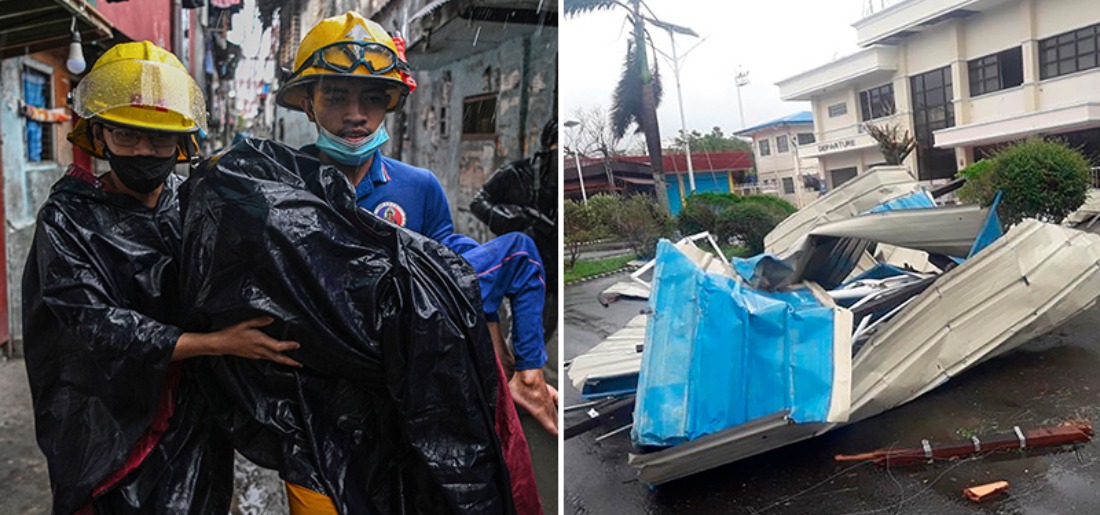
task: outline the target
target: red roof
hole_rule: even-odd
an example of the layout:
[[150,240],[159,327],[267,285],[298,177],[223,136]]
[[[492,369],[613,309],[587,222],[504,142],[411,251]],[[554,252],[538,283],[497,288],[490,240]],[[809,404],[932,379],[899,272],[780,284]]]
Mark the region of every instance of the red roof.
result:
[[[691,153],[693,169],[697,172],[737,170],[744,170],[751,169],[753,165],[753,160],[751,152],[743,151],[731,151],[727,152],[695,152]],[[686,154],[662,154],[664,172],[669,173],[686,173],[687,169]],[[618,156],[611,159],[615,161],[649,165],[649,156]],[[585,167],[602,162],[602,158],[592,158],[582,157],[580,161],[582,166]],[[566,158],[566,168],[576,168],[573,158]]]

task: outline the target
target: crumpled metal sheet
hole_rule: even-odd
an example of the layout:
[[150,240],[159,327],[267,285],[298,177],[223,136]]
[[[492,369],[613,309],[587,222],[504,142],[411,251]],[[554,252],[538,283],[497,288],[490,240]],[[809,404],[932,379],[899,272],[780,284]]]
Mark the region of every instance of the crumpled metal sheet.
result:
[[868,172],[857,176],[793,214],[775,227],[765,238],[765,251],[784,259],[800,246],[800,240],[813,229],[819,226],[858,215],[878,205],[893,199],[921,191],[921,186],[905,167],[876,167]]
[[858,353],[853,363],[852,418],[857,421],[911,401],[979,363],[1008,351],[1053,329],[1094,304],[1100,296],[1100,236],[1028,219],[956,268],[946,273],[876,333]]
[[[637,376],[641,365],[648,315],[641,314],[632,318],[625,326],[591,349],[573,360],[568,370],[569,379],[582,396],[596,398],[625,392],[616,390],[617,385],[609,389],[604,386],[620,381],[636,387]],[[634,391],[633,386],[628,392]]]
[[215,329],[261,314],[277,320],[264,330],[276,338],[301,342],[302,348],[287,354],[305,365],[298,370],[266,361],[228,357],[205,359],[197,368],[206,375],[211,399],[241,453],[263,466],[279,469],[282,478],[331,496],[341,513],[514,513],[505,459],[494,430],[494,404],[498,395],[495,357],[480,307],[476,278],[468,264],[442,245],[388,223],[356,206],[354,189],[340,172],[295,149],[271,141],[246,140],[200,166],[183,189],[184,260],[181,267],[186,327],[191,330]]
[[794,422],[844,422],[847,418],[850,375],[852,313],[835,305],[825,292],[811,284],[779,293],[756,290],[731,277],[706,271],[702,264],[663,239],[658,245],[650,316],[638,385],[632,436],[637,445],[670,446],[694,440],[785,409]]

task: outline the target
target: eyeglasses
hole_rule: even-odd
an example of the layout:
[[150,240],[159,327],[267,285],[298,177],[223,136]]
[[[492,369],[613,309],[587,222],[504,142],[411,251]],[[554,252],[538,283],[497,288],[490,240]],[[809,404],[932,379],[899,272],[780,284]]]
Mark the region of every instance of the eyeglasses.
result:
[[142,138],[147,139],[151,146],[158,150],[165,150],[177,147],[180,141],[178,134],[142,131],[107,126],[103,126],[103,129],[111,133],[114,143],[120,147],[127,148],[136,147]]
[[287,80],[288,81],[298,76],[305,70],[312,67],[320,67],[341,73],[351,73],[361,65],[365,66],[370,74],[374,75],[383,74],[395,69],[408,71],[407,65],[401,61],[393,50],[382,44],[375,42],[351,41],[341,41],[324,46],[313,53]]

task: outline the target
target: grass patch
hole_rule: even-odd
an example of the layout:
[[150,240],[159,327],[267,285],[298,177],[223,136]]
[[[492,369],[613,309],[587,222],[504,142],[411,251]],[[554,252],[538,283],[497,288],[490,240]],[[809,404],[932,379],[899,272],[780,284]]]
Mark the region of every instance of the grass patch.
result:
[[567,283],[580,279],[620,269],[628,263],[637,257],[629,253],[628,255],[612,257],[602,259],[582,260],[578,260],[572,268],[566,268],[564,278]]
[[745,258],[753,256],[747,247],[734,245],[721,246],[721,250],[725,257],[729,260],[735,257]]

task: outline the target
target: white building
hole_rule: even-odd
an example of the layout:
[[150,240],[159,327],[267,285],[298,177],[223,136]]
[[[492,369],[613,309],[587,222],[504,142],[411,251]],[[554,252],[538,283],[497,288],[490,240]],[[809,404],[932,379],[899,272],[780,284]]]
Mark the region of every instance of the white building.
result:
[[779,82],[782,99],[812,102],[816,145],[803,150],[803,156],[816,158],[830,188],[883,161],[874,141],[865,132],[863,123],[896,124],[916,135],[918,148],[906,163],[923,180],[944,179],[1003,144],[1035,135],[1057,136],[1085,152],[1095,162],[1100,162],[1100,0],[903,0],[854,23],[861,51]]
[[813,117],[810,112],[804,111],[737,131],[736,135],[752,138],[757,181],[756,185],[760,192],[778,196],[800,208],[815,200],[819,193],[816,159],[808,159],[802,155],[815,142]]

